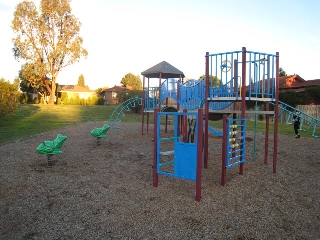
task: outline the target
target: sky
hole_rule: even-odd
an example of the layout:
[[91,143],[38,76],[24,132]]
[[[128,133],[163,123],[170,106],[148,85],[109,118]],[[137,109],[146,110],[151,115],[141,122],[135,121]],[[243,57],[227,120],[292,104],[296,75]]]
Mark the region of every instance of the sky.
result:
[[[270,0],[266,1],[248,0],[230,0],[226,1],[216,0],[92,0],[88,1],[74,0],[70,3],[74,15],[82,22],[80,34],[84,41],[83,46],[88,52],[88,58],[65,68],[59,74],[57,81],[60,85],[76,85],[80,74],[84,76],[85,82],[92,90],[105,87],[112,87],[120,84],[121,79],[128,73],[140,76],[142,81],[141,72],[161,62],[166,61],[183,72],[187,78],[198,79],[205,71],[205,53],[221,53],[231,51],[237,51],[246,46],[247,50],[272,54],[278,52],[280,57],[280,65],[288,75],[298,74],[306,80],[320,79],[319,61],[320,51],[320,1],[312,0]],[[12,52],[12,43],[13,33],[11,27],[11,23],[15,9],[20,0],[0,0],[0,77],[12,82],[18,75],[22,63],[14,59]],[[40,0],[33,0],[39,7]]]

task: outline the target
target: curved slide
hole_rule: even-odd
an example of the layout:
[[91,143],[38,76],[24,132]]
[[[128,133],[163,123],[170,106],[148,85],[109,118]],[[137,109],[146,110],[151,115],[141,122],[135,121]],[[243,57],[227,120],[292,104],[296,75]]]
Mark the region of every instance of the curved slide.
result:
[[222,131],[220,132],[209,126],[208,129],[210,132],[217,136],[221,136],[222,137],[223,136],[223,132]]
[[[214,129],[213,127],[209,126],[208,125],[208,130],[212,133],[217,136],[223,136],[223,132],[221,130],[221,132]],[[205,126],[205,120],[203,123],[203,126]]]

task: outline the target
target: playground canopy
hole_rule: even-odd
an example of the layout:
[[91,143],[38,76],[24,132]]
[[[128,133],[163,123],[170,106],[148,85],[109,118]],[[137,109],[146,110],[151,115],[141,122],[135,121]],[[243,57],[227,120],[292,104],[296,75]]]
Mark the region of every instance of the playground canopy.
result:
[[159,78],[161,72],[161,78],[165,78],[163,79],[170,78],[180,78],[180,77],[184,78],[185,77],[184,73],[167,62],[165,61],[163,61],[146,70],[141,73],[144,77],[151,78]]

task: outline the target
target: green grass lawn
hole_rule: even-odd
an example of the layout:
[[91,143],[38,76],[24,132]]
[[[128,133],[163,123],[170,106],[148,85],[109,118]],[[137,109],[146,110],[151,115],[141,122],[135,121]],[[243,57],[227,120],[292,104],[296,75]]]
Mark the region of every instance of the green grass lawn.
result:
[[[117,106],[113,105],[104,106],[100,105],[91,106],[83,105],[49,105],[39,104],[35,105],[31,104],[20,105],[19,109],[11,117],[0,119],[0,143],[4,143],[45,132],[81,123],[89,121],[108,121],[110,116]],[[126,113],[125,117],[121,117],[121,120],[127,122],[137,122],[141,121],[141,114]]]
[[[0,144],[35,135],[41,133],[81,123],[89,121],[104,121],[107,123],[112,113],[116,109],[117,105],[111,105],[103,106],[99,105],[95,106],[79,105],[49,105],[39,104],[35,105],[29,104],[20,105],[19,109],[11,117],[0,119]],[[141,114],[137,114],[129,112],[126,112],[125,116],[120,117],[122,122],[141,122]],[[247,121],[247,130],[252,131],[257,128],[257,132],[265,132],[265,122],[259,122],[255,125],[254,121]],[[293,125],[279,124],[279,134],[294,136]],[[210,122],[211,126],[218,129],[222,129],[222,120],[218,121]],[[301,137],[311,137],[311,129],[307,132],[301,132]],[[271,121],[269,133],[273,133],[273,124]],[[153,115],[150,113],[150,122],[153,123]]]

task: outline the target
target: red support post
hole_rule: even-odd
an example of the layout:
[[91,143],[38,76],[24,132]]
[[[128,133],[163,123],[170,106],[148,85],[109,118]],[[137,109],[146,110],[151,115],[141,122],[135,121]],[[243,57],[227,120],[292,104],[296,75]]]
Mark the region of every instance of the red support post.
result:
[[[188,126],[187,117],[186,115],[183,115],[182,119],[183,119],[182,129],[183,141],[183,142],[187,142],[188,138],[188,134],[187,127]],[[185,109],[182,111],[185,113],[187,113],[187,110]]]
[[179,134],[183,134],[183,116],[179,116],[179,129],[178,127],[179,131]]
[[143,76],[143,84],[142,99],[142,122],[141,135],[145,134],[144,133],[144,103],[145,87],[145,76]]
[[159,75],[159,79],[158,92],[159,104],[158,108],[160,112],[161,103],[160,102],[160,90],[162,78],[162,74],[160,71]]
[[147,130],[146,128],[148,134],[149,130],[149,112],[147,112]]
[[241,95],[241,118],[245,118],[245,114],[246,104],[245,100],[246,94],[245,90],[246,86],[246,49],[244,46],[242,49],[242,78]]
[[276,52],[276,67],[275,86],[275,108],[274,127],[274,144],[273,163],[273,173],[276,173],[277,155],[278,137],[278,123],[279,105],[279,64],[279,52]]
[[[244,46],[242,49],[242,78],[241,95],[241,118],[245,118],[246,114],[246,103],[245,99],[246,97],[245,93],[246,81],[246,49]],[[241,163],[239,167],[239,174],[242,175],[243,175],[244,169],[244,163]],[[243,130],[242,128],[241,130]]]
[[[147,112],[147,134],[149,131],[149,112]],[[147,84],[148,88],[147,86],[148,90],[148,99],[149,101],[149,96],[150,90],[149,85],[150,87],[150,78],[148,78],[148,86]],[[150,102],[146,105],[148,105],[149,108],[150,106]]]
[[[178,83],[177,88],[177,111],[179,112],[181,107],[178,103],[181,99],[180,100],[181,95],[180,97],[181,93],[180,92],[181,90],[179,86],[180,86]],[[181,120],[181,116],[179,116],[178,119],[178,134],[181,134],[182,132],[181,124],[182,124]],[[182,84],[183,84],[183,81],[181,76],[180,74],[178,82]]]
[[158,186],[158,182],[157,165],[157,145],[158,127],[158,119],[157,114],[158,116],[159,109],[154,109],[154,141],[153,158],[153,186],[156,187]]
[[208,126],[208,122],[209,106],[208,102],[209,94],[209,52],[206,52],[205,69],[205,79],[206,83],[205,94],[205,131],[204,136],[205,134],[204,141],[204,168],[208,168],[208,130],[209,132]]
[[[266,125],[265,142],[265,149],[264,164],[268,165],[268,150],[269,134],[269,127],[270,115],[268,114],[266,114]],[[270,107],[269,108],[269,103],[266,103],[266,111],[269,111]]]
[[[167,133],[168,127],[168,116],[166,113],[165,118],[165,133]],[[168,98],[166,98],[166,108],[168,105]]]
[[198,203],[201,199],[201,194],[202,176],[202,149],[203,131],[203,118],[202,120],[203,113],[203,109],[201,108],[199,109],[198,110],[198,117],[197,130],[198,134],[197,139],[198,137],[197,152],[197,161],[196,180],[196,201],[198,201]]
[[[235,58],[233,65],[234,66],[233,68],[234,74],[233,72],[234,78],[234,93],[236,89],[237,92],[238,90],[238,88],[236,88],[237,83],[237,79],[239,78],[236,77],[238,72],[237,69],[238,71],[238,62]],[[232,114],[233,119],[235,119],[237,118],[237,114],[235,112],[237,109],[237,103],[238,102],[234,101],[233,106],[234,113]],[[236,123],[236,122],[237,121],[233,120],[233,125],[237,124]],[[234,152],[232,157],[235,157],[235,152]],[[237,136],[233,135],[233,139],[234,138]],[[236,131],[236,129],[234,129],[231,131]],[[234,97],[236,97],[236,94],[234,94]]]
[[221,174],[221,185],[224,186],[226,185],[226,165],[227,143],[229,134],[227,131],[227,116],[225,113],[223,116],[223,130],[222,147],[222,157]]

